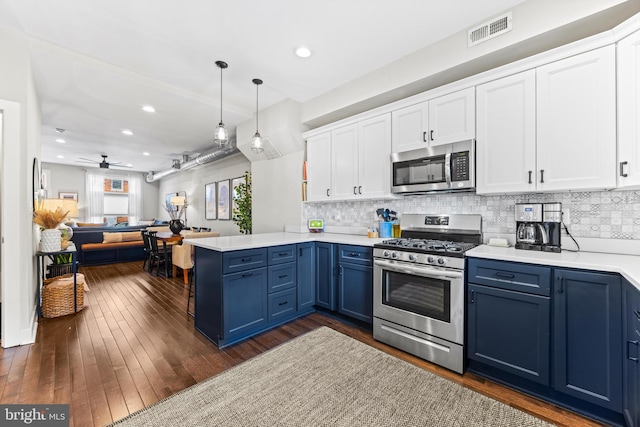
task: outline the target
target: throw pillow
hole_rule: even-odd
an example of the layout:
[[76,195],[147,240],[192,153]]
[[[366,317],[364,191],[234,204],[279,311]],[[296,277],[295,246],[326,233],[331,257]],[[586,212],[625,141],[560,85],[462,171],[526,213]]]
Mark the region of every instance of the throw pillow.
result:
[[125,232],[117,233],[121,235],[121,241],[123,242],[136,241],[142,241],[142,236],[140,232],[138,231],[134,231],[130,232]]
[[105,225],[104,223],[86,223],[78,222],[77,225],[79,227],[101,227]]
[[153,225],[155,220],[153,219],[149,220],[139,220],[137,225],[141,225],[146,226]]
[[103,232],[103,242],[101,243],[115,243],[122,242],[122,233],[116,232]]

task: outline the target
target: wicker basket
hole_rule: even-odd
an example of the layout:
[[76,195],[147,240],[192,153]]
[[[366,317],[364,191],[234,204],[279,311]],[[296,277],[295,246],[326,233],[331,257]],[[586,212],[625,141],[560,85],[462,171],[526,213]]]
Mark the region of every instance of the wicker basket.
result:
[[[44,280],[42,291],[42,303],[41,308],[42,316],[46,318],[53,318],[63,316],[74,313],[74,305],[73,274],[66,274]],[[82,310],[84,303],[84,275],[80,273],[76,275],[76,301],[77,311]]]

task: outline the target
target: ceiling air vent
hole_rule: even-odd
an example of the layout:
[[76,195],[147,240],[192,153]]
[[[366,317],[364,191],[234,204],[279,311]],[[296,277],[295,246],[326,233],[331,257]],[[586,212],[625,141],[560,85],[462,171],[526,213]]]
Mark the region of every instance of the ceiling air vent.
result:
[[468,47],[473,46],[512,30],[512,12],[507,13],[494,19],[469,30],[468,31]]

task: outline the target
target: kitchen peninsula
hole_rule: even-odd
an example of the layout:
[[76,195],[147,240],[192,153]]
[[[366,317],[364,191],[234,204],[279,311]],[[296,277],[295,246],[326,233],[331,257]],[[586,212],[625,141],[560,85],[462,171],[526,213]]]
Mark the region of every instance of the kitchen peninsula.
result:
[[[195,247],[195,328],[221,348],[311,312],[316,304],[351,316],[366,322],[370,321],[372,300],[371,291],[372,268],[371,247],[382,240],[361,235],[330,233],[297,233],[283,232],[184,240]],[[349,276],[349,289],[343,288],[343,281],[334,285],[340,289],[341,298],[335,298],[336,289],[330,285],[336,255],[341,260],[350,260],[358,264]]]

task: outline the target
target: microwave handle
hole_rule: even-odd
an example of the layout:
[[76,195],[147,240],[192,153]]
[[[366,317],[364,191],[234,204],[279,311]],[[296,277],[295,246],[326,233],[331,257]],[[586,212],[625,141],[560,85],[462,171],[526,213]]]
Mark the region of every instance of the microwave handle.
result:
[[452,187],[451,172],[451,150],[447,150],[447,152],[445,156],[445,177],[448,189]]

